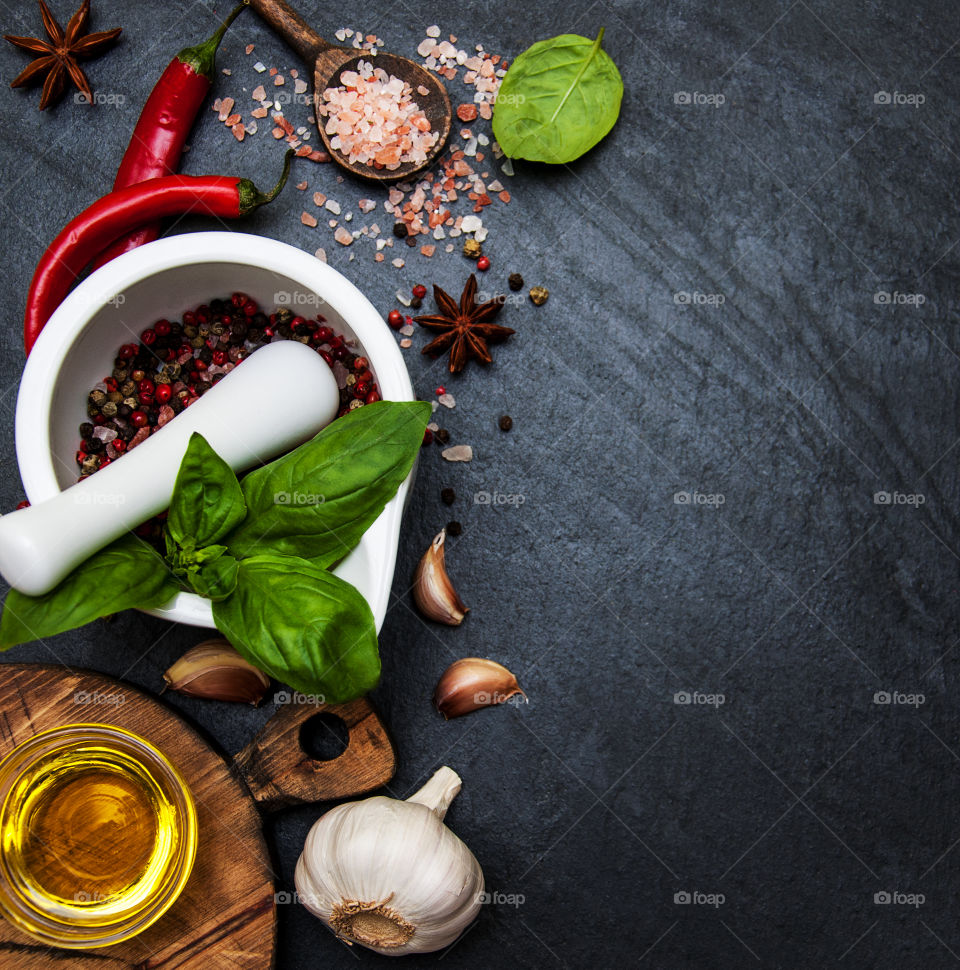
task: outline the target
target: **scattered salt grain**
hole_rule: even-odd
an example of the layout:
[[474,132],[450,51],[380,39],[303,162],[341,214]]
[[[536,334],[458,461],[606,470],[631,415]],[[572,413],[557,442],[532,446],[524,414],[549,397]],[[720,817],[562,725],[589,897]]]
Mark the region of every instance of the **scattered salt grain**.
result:
[[406,295],[402,290],[398,290],[395,295],[397,300],[405,307],[410,307],[411,303],[411,298]]
[[413,326],[409,324],[405,324],[398,332],[403,336],[412,336],[415,331]]
[[254,64],[254,70],[259,73],[264,73],[267,69],[265,65],[259,61]]
[[451,409],[455,407],[456,403],[454,396],[449,393],[445,393],[438,396],[438,402],[446,408]]
[[473,456],[473,451],[471,445],[457,445],[446,449],[441,452],[442,457],[448,461],[455,462],[468,462],[472,460]]
[[295,83],[295,94],[304,94],[308,89],[308,85],[305,81],[301,79],[297,79]]
[[325,263],[327,262],[327,255],[325,249],[319,247],[315,252],[315,256],[320,260]]
[[425,31],[428,37],[434,38],[438,38],[440,35],[440,29],[438,25],[432,25],[427,27]]
[[319,191],[316,191],[313,196],[313,200],[316,206],[321,207],[325,206],[326,198],[325,194]]
[[246,45],[245,54],[248,55],[252,54],[255,48],[255,45],[251,43],[251,44]]
[[396,258],[392,260],[392,265],[397,268],[401,268],[405,265],[405,261],[401,258]]
[[339,215],[341,212],[341,206],[334,199],[327,199],[324,204],[326,209],[335,215]]
[[337,242],[343,246],[348,246],[352,244],[354,240],[353,236],[349,231],[342,227],[336,229],[334,237]]
[[301,223],[312,228],[318,226],[318,219],[307,211],[303,211],[301,215]]
[[408,338],[403,338],[405,339],[401,339],[399,344],[401,348],[406,349],[412,346],[412,340]]

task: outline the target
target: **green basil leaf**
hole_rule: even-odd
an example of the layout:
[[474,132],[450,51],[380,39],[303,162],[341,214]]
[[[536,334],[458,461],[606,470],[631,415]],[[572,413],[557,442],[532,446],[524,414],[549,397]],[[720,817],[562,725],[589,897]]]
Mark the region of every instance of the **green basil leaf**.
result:
[[224,541],[232,555],[240,559],[262,553],[299,557],[324,567],[337,561],[353,549],[408,475],[421,445],[431,409],[427,402],[378,402],[357,409],[340,418],[297,449],[246,476],[241,484],[249,515]]
[[594,41],[575,34],[565,34],[536,43],[513,60],[499,88],[492,121],[494,135],[507,156],[551,163],[566,163],[578,158],[599,142],[612,128],[618,117],[623,94],[623,82],[615,63],[601,48],[604,29]]
[[322,695],[327,703],[339,703],[359,697],[373,688],[379,679],[380,666],[374,620],[364,597],[352,586],[326,570],[298,558],[276,556],[256,556],[240,561],[235,591],[226,599],[213,604],[213,615],[218,628],[248,661],[278,680],[302,692]]
[[200,434],[195,432],[191,437],[176,479],[167,520],[167,530],[178,545],[184,547],[192,540],[194,548],[212,545],[241,523],[246,515],[246,509],[240,485],[233,471]]
[[215,602],[224,599],[232,593],[236,587],[239,562],[230,555],[222,555],[201,566],[194,566],[187,570],[187,578],[195,592],[210,599]]
[[7,594],[0,623],[0,650],[5,650],[17,644],[39,639],[82,626],[100,617],[129,608],[151,608],[163,605],[180,591],[180,587],[162,558],[146,543],[132,535],[126,535],[93,555],[69,574],[51,591],[41,596],[27,596],[12,588]]

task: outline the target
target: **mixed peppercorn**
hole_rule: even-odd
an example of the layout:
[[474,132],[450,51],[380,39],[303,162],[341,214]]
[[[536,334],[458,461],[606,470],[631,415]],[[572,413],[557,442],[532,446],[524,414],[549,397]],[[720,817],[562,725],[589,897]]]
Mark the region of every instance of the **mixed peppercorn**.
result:
[[267,315],[250,296],[237,292],[227,299],[215,299],[183,314],[181,321],[159,320],[141,333],[139,342],[121,345],[111,374],[90,391],[87,401],[88,420],[80,425],[81,442],[76,457],[82,479],[109,464],[192,404],[259,347],[276,340],[296,340],[314,348],[333,370],[340,390],[339,415],[382,398],[368,359],[356,353],[345,336],[336,333],[319,313],[314,320],[295,314],[284,306]]

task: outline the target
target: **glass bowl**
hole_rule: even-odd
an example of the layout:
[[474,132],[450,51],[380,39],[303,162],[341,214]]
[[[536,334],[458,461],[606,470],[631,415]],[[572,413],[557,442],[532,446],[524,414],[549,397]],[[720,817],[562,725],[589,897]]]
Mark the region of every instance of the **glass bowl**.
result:
[[71,724],[41,732],[20,744],[0,762],[0,915],[36,940],[58,947],[82,949],[106,946],[126,940],[153,924],[174,903],[189,878],[197,850],[197,816],[192,796],[178,769],[150,742],[120,727],[101,724]]

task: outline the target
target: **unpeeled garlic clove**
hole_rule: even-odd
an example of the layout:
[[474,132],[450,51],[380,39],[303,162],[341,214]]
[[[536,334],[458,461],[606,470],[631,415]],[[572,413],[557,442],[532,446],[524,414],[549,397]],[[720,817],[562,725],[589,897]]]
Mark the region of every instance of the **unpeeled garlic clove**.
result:
[[465,658],[455,662],[446,669],[436,686],[433,699],[437,708],[447,719],[461,716],[483,707],[502,703],[517,695],[527,698],[513,673],[505,667],[495,661],[479,658]]
[[463,603],[453,586],[446,571],[444,548],[447,529],[443,529],[434,539],[418,565],[414,579],[413,594],[415,602],[420,611],[426,618],[449,625],[460,625],[469,609]]
[[262,672],[247,661],[224,639],[214,639],[200,644],[188,651],[164,673],[164,680],[171,689],[185,695],[225,701],[245,702],[255,705],[262,699],[270,684],[269,678]]

